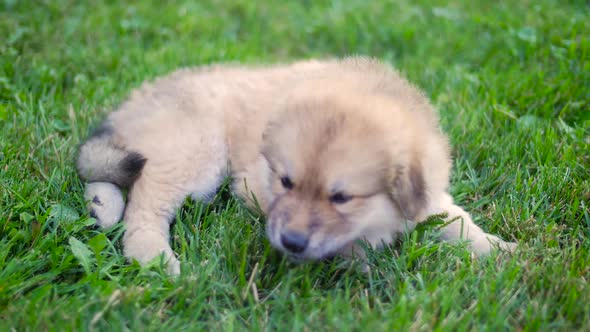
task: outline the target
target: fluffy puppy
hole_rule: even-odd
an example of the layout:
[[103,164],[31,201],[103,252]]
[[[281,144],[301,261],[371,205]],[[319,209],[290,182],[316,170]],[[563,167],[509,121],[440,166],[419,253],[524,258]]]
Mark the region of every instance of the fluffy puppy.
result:
[[[187,196],[203,200],[210,198],[227,175],[233,178],[232,189],[250,205],[261,208],[267,217],[267,234],[272,245],[296,260],[315,260],[339,254],[346,255],[359,254],[358,241],[365,241],[375,248],[388,243],[432,214],[447,213],[449,224],[442,229],[443,240],[468,239],[469,248],[478,255],[488,254],[495,246],[511,251],[514,245],[484,232],[461,207],[455,205],[448,191],[451,162],[448,141],[439,128],[437,117],[427,98],[390,67],[375,60],[363,58],[348,58],[343,60],[309,61],[265,67],[248,67],[223,65],[181,70],[142,86],[108,116],[103,124],[80,148],[77,164],[80,176],[88,182],[85,195],[89,203],[90,214],[104,227],[112,226],[124,216],[126,231],[123,241],[126,256],[144,264],[163,253],[171,273],[179,273],[180,266],[169,244],[169,224],[176,210]],[[130,188],[126,208],[120,188]]]

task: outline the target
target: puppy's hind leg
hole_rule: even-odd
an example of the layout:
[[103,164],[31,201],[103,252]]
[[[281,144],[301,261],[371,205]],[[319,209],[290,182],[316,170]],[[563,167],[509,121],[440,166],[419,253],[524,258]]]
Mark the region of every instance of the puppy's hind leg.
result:
[[494,235],[486,233],[477,225],[473,221],[469,214],[460,207],[454,204],[451,196],[445,193],[442,198],[435,213],[448,213],[448,220],[452,221],[442,229],[442,240],[454,241],[463,239],[469,241],[468,246],[476,255],[481,256],[489,254],[493,249],[498,248],[507,251],[512,251],[516,248],[516,243],[507,242]]

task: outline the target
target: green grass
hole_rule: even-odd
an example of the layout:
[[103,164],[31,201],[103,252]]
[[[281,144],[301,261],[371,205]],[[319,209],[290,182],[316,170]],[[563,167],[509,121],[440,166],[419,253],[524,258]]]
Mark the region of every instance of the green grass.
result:
[[[464,1],[254,1],[208,1],[140,2],[24,1],[6,0],[0,3],[0,330],[247,330],[311,331],[322,330],[590,330],[590,8],[585,1]],[[105,114],[143,81],[179,67],[225,61],[256,63],[355,53],[376,56],[395,65],[433,99],[454,147],[455,167],[452,192],[485,229],[521,244],[514,256],[472,260],[465,248],[437,242],[434,229],[410,234],[401,244],[369,254],[370,274],[341,261],[294,266],[269,247],[264,235],[264,221],[225,192],[210,206],[189,202],[179,212],[173,231],[173,245],[186,269],[178,279],[168,278],[159,265],[145,268],[126,263],[120,252],[121,226],[106,233],[93,229],[84,208],[81,183],[72,165],[77,145]]]

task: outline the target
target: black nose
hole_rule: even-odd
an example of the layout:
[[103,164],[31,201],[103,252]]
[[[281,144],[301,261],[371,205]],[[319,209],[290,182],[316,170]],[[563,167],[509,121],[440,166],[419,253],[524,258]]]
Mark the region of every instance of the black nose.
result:
[[299,253],[303,252],[306,248],[308,244],[308,238],[306,235],[296,232],[287,232],[281,235],[281,242],[286,249],[294,253]]

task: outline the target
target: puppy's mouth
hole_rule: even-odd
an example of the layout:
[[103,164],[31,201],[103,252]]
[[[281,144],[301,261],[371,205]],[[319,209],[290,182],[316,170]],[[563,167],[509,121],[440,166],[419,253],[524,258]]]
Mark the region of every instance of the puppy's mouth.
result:
[[340,253],[352,244],[355,240],[353,234],[341,235],[334,237],[327,237],[320,234],[310,234],[308,243],[304,249],[302,248],[294,250],[290,250],[287,246],[283,245],[281,238],[283,231],[280,226],[275,223],[269,222],[266,226],[267,236],[272,246],[277,249],[286,256],[291,261],[295,263],[300,263],[316,261],[323,261],[330,260],[340,255]]

